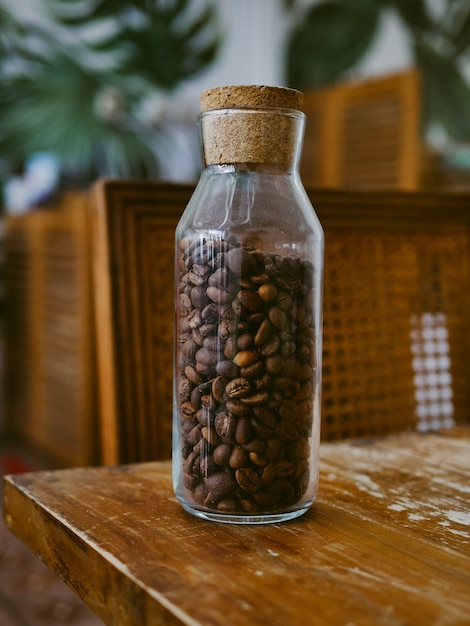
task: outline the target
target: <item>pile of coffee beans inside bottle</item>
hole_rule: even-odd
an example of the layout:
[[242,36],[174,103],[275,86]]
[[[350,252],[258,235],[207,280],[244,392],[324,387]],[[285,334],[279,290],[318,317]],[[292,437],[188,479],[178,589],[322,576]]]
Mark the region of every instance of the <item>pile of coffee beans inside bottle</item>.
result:
[[310,436],[312,431],[315,353],[312,304],[313,264],[297,257],[269,254],[231,239],[225,240],[202,237],[181,239],[178,248],[178,291],[176,337],[178,344],[176,369],[177,401],[184,487],[189,498],[201,507],[232,514],[251,514],[281,511],[300,501],[309,483]]

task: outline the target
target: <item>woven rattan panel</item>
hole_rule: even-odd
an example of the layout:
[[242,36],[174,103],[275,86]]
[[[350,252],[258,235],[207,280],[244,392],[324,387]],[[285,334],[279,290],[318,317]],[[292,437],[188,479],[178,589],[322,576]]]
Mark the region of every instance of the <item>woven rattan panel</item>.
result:
[[177,223],[193,190],[192,186],[156,185],[141,183],[105,182],[96,184],[94,193],[96,306],[97,339],[99,374],[102,458],[107,463],[167,458],[171,456],[173,373],[174,281],[174,234]]
[[447,235],[436,233],[419,234],[348,231],[328,231],[325,259],[324,333],[323,438],[329,440],[350,437],[368,437],[409,429],[430,430],[452,425],[454,421],[463,421],[468,414],[466,406],[468,391],[465,380],[458,374],[465,369],[465,348],[461,338],[465,336],[465,309],[468,296],[461,287],[468,284],[468,252],[470,243],[467,233]]
[[[325,230],[324,335],[322,438],[327,440],[351,437],[369,437],[407,429],[430,430],[470,420],[468,360],[470,276],[468,257],[470,248],[467,197],[390,193],[344,192],[309,189],[309,193]],[[97,237],[95,251],[97,326],[103,460],[108,463],[170,457],[171,449],[173,310],[173,230],[192,192],[192,186],[110,181],[99,183],[95,190],[95,222]]]

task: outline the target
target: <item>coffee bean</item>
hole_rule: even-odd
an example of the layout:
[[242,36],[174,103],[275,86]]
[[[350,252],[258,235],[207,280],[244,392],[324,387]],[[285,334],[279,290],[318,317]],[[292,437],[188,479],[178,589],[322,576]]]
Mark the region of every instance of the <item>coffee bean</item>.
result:
[[257,348],[261,348],[267,344],[272,332],[273,327],[271,323],[268,319],[264,319],[261,323],[254,338],[254,344]]
[[227,400],[226,405],[227,410],[231,413],[237,416],[241,416],[245,417],[249,415],[251,411],[250,407],[242,404],[240,400]]
[[287,322],[287,318],[286,314],[283,309],[278,306],[274,306],[270,308],[268,315],[271,322],[276,328],[281,329],[285,326]]
[[299,414],[299,409],[298,405],[294,400],[290,399],[284,400],[279,408],[279,413],[282,418],[288,420],[294,421],[298,418]]
[[230,285],[230,277],[229,272],[223,268],[218,268],[215,272],[211,274],[208,280],[208,284],[212,287],[216,287],[223,290],[227,290]]
[[203,382],[203,377],[199,374],[197,373],[193,367],[188,365],[185,369],[184,372],[186,376],[193,384],[197,385]]
[[261,486],[261,480],[259,475],[252,469],[248,467],[243,467],[236,470],[235,475],[236,480],[239,486],[245,491],[252,492],[256,492]]
[[232,451],[232,447],[226,443],[222,443],[217,446],[214,450],[213,455],[214,461],[217,465],[221,466],[225,466],[229,461]]
[[251,290],[247,289],[243,289],[238,292],[237,297],[243,307],[250,311],[261,311],[263,307],[263,302],[259,295],[255,292]]
[[187,320],[188,318],[188,325],[191,330],[192,330],[196,329],[200,327],[202,323],[202,319],[201,312],[199,309],[193,309],[189,314]]
[[265,447],[265,441],[259,438],[255,437],[248,442],[244,444],[243,445],[243,449],[247,451],[248,452],[255,452],[260,453],[264,451]]
[[239,372],[239,368],[230,360],[222,360],[217,363],[215,368],[217,373],[221,376],[225,378],[234,378],[238,376]]
[[251,440],[252,436],[252,431],[249,419],[246,417],[240,417],[238,420],[235,431],[235,437],[236,441],[240,444],[246,444]]
[[205,481],[206,488],[213,498],[219,499],[231,493],[235,487],[235,483],[232,476],[230,474],[223,472],[216,472],[207,477]]
[[258,360],[259,356],[257,352],[252,350],[241,350],[234,356],[233,361],[238,367],[245,367],[249,366],[253,364]]
[[252,384],[247,378],[241,377],[233,379],[227,384],[225,388],[225,392],[229,398],[234,399],[242,398],[251,394],[252,392]]
[[287,311],[291,308],[292,304],[292,298],[290,294],[284,291],[280,291],[282,292],[279,292],[276,299],[276,303],[278,307],[285,311]]
[[229,464],[232,469],[238,469],[244,467],[248,460],[248,454],[242,447],[238,445],[233,448],[231,454],[229,458]]
[[229,269],[238,276],[250,275],[256,273],[257,265],[252,255],[242,248],[234,248],[228,251],[225,257],[225,261]]
[[202,427],[201,432],[204,438],[210,445],[215,446],[219,445],[220,441],[220,439],[215,429],[216,428],[211,428],[207,426],[203,426],[205,427]]
[[219,310],[218,306],[214,303],[210,303],[206,306],[205,306],[201,312],[201,316],[202,320],[207,323],[216,322],[219,316]]
[[281,457],[284,447],[284,445],[280,438],[271,438],[266,441],[266,445],[264,453],[267,458],[271,460],[275,460]]
[[223,411],[218,413],[215,417],[214,424],[215,429],[218,435],[223,439],[230,439],[235,436],[235,431],[237,423],[237,418],[231,413]]
[[260,406],[264,405],[267,401],[269,397],[268,391],[258,391],[258,392],[250,395],[241,397],[240,399],[242,403],[251,406]]
[[209,286],[206,292],[208,297],[214,302],[219,304],[223,304],[231,301],[232,297],[230,293],[218,287],[213,286]]
[[178,384],[178,399],[180,403],[190,400],[191,394],[191,382],[184,376],[179,379]]
[[187,401],[183,403],[182,403],[180,408],[181,414],[184,418],[185,419],[189,421],[195,421],[196,417],[196,410],[194,406],[191,402]]
[[295,469],[294,462],[287,460],[281,460],[276,462],[276,475],[282,477],[293,476]]
[[298,431],[295,423],[289,420],[282,420],[276,428],[275,430],[278,437],[283,441],[295,441],[298,436]]
[[214,350],[210,350],[206,348],[200,348],[196,354],[196,361],[203,365],[215,366],[218,362],[218,353]]
[[267,459],[260,454],[256,452],[250,452],[249,454],[249,458],[251,462],[257,466],[263,467],[264,466],[268,463]]
[[223,352],[224,357],[228,360],[232,360],[234,357],[236,353],[236,349],[235,342],[233,337],[229,337],[226,339],[225,346]]
[[183,464],[182,481],[187,492],[198,505],[222,512],[251,514],[284,510],[303,497],[309,481],[310,438],[312,431],[316,333],[313,324],[313,265],[297,258],[283,257],[242,245],[231,236],[227,241],[199,237],[194,242],[189,237],[178,243],[178,321],[176,340],[177,404],[180,414],[181,455]]
[[245,332],[240,335],[237,340],[237,345],[238,349],[243,351],[251,348],[253,344],[253,336],[250,332]]
[[225,388],[225,384],[224,380],[222,376],[218,376],[213,380],[211,389],[213,397],[217,402],[221,402],[223,400]]
[[250,422],[254,435],[263,439],[268,439],[273,436],[273,430],[265,425],[257,418],[253,417]]
[[257,406],[253,408],[253,412],[261,423],[271,429],[275,427],[276,421],[276,417],[273,411],[268,409],[264,406]]
[[262,376],[264,369],[264,365],[262,361],[258,361],[251,365],[244,367],[240,367],[240,372],[241,376],[249,379],[256,378],[257,380]]
[[279,355],[273,355],[275,356],[270,356],[266,358],[265,362],[266,370],[269,374],[275,376],[281,373],[283,368],[283,358]]
[[278,351],[280,347],[280,339],[277,335],[273,335],[275,336],[270,337],[268,341],[264,343],[260,346],[262,356],[269,357],[275,355]]
[[208,294],[203,286],[192,287],[194,288],[191,291],[191,301],[193,305],[196,309],[202,309],[208,304],[210,300]]
[[266,283],[261,285],[258,289],[258,294],[264,302],[272,302],[276,298],[277,294],[277,290],[276,286],[272,283]]
[[202,435],[200,425],[198,425],[193,427],[187,436],[186,441],[193,447],[195,446],[202,437]]
[[275,463],[272,461],[268,461],[264,467],[261,476],[261,487],[265,487],[271,483],[274,479],[276,475]]

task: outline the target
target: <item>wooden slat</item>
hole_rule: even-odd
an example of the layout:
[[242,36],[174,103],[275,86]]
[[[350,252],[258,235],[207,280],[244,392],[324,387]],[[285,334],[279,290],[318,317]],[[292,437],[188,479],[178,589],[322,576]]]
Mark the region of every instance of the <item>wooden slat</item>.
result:
[[319,498],[310,511],[294,522],[264,526],[237,526],[211,523],[189,516],[177,503],[172,493],[170,464],[161,463],[37,473],[8,477],[5,484],[5,519],[12,530],[61,577],[108,625],[135,626],[158,624],[278,626],[318,623],[332,626],[348,624],[464,626],[470,613],[470,519],[468,514],[470,434],[468,428],[449,435],[399,435],[374,441],[322,444]]
[[[399,74],[366,80],[345,82],[327,88],[315,90],[306,94],[304,108],[307,115],[307,121],[301,169],[302,178],[306,184],[329,187],[356,189],[418,189],[420,182],[421,131],[420,126],[421,104],[419,75],[414,69]],[[375,164],[375,168],[370,167],[371,162]]]
[[[97,462],[97,422],[93,317],[88,202],[86,194],[72,194],[63,196],[61,205],[50,209],[43,209],[17,218],[8,217],[6,221],[6,256],[5,263],[7,294],[5,330],[6,338],[5,361],[7,391],[4,409],[6,428],[24,444],[36,448],[52,466],[84,465]],[[68,411],[68,420],[63,419],[64,410]]]

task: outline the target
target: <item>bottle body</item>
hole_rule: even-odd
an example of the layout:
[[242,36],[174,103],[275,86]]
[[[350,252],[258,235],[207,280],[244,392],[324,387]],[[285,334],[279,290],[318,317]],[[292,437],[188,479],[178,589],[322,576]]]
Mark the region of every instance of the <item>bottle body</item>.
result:
[[293,518],[306,511],[315,499],[318,480],[320,417],[323,232],[295,169],[276,164],[237,164],[207,166],[176,230],[175,294],[176,310],[175,322],[173,479],[175,492],[182,506],[193,514],[212,520],[239,523],[268,523]]

